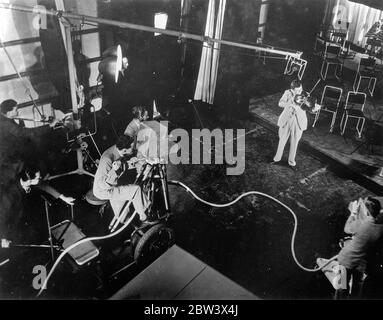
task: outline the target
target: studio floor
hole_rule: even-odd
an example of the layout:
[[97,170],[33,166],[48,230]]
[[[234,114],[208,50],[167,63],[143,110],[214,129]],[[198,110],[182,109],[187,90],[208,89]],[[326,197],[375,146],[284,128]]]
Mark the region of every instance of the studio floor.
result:
[[[308,273],[299,268],[293,259],[290,246],[294,223],[292,215],[280,206],[261,196],[251,196],[226,209],[212,208],[197,201],[182,189],[170,185],[170,199],[174,217],[168,222],[175,232],[176,244],[257,296],[264,299],[330,299],[334,290],[322,272]],[[273,196],[287,205],[296,213],[298,220],[298,229],[295,246],[296,256],[300,263],[309,268],[313,268],[317,257],[330,258],[339,251],[338,241],[343,235],[343,228],[347,215],[348,201],[375,194],[350,179],[347,175],[300,149],[297,156],[299,170],[295,172],[286,166],[273,166],[269,164],[277,146],[277,136],[259,124],[254,118],[235,122],[235,128],[246,128],[246,167],[244,173],[238,176],[227,176],[225,165],[168,165],[168,179],[182,181],[202,198],[215,203],[229,202],[245,192],[254,190]],[[34,298],[36,293],[32,286],[33,278],[32,269],[35,264],[46,264],[49,259],[49,252],[44,253],[38,249],[14,249],[2,250],[2,257],[9,255],[11,261],[1,268],[2,280],[2,299]],[[85,234],[89,236],[104,234],[105,221],[99,216],[98,211],[80,198],[91,188],[91,178],[75,175],[54,180],[51,184],[66,194],[76,197],[75,218]],[[98,280],[90,270],[84,269],[74,273],[60,267],[55,273],[45,298],[93,299],[108,298],[104,291],[101,295],[97,292]],[[106,293],[111,295],[130,280],[139,270],[130,270]],[[56,209],[58,220],[68,214],[68,209],[61,207]],[[116,269],[127,261],[121,260],[106,265]]]
[[[330,258],[339,252],[338,240],[344,236],[343,227],[348,215],[347,208],[349,202],[361,197],[381,195],[382,179],[377,174],[382,159],[381,146],[374,146],[373,153],[368,146],[361,146],[357,151],[352,153],[363,141],[356,139],[352,131],[341,137],[337,131],[329,135],[327,119],[320,120],[316,127],[305,132],[298,150],[297,159],[298,171],[293,171],[286,165],[270,165],[278,144],[275,122],[280,111],[276,104],[288,82],[280,73],[265,71],[268,76],[254,84],[254,96],[249,105],[250,114],[243,120],[217,117],[219,110],[211,115],[201,114],[202,122],[210,129],[218,128],[245,129],[245,170],[242,175],[227,176],[226,165],[167,165],[168,179],[181,181],[202,198],[213,203],[224,203],[232,201],[245,192],[254,191],[262,192],[279,200],[291,208],[297,216],[298,225],[294,248],[298,262],[307,268],[315,268],[317,257]],[[245,198],[229,208],[214,208],[199,202],[183,189],[175,186],[168,186],[173,216],[167,224],[174,230],[175,244],[261,299],[331,299],[334,291],[330,283],[322,272],[313,273],[302,270],[293,259],[291,248],[294,220],[291,214],[281,206],[261,195],[253,195]],[[107,288],[100,289],[99,268],[105,273],[112,274],[130,263],[128,252],[117,256],[112,252],[124,241],[120,238],[111,242],[98,242],[97,246],[108,248],[101,263],[74,271],[68,266],[60,266],[55,272],[42,299],[105,299],[110,297],[137,275],[141,270],[133,266],[127,269]],[[0,268],[0,298],[5,299],[35,299],[37,292],[33,287],[33,266],[46,265],[50,260],[49,251],[40,249],[12,248],[0,250],[0,262],[8,258],[9,262]],[[96,207],[90,205],[82,198],[92,185],[92,179],[86,176],[73,175],[53,180],[52,185],[65,194],[77,198],[74,213],[76,223],[87,236],[103,235],[112,216],[106,215],[101,217]],[[75,169],[76,163],[75,152],[71,151],[53,159],[48,167],[51,175]],[[94,137],[101,152],[112,144],[113,131],[108,118],[99,128],[99,133]],[[69,213],[68,208],[60,204],[51,208],[52,219],[57,222],[67,218]],[[365,298],[383,298],[381,283],[377,283]],[[98,157],[91,141],[87,138],[91,154]],[[317,77],[314,71],[310,83],[315,84]],[[44,227],[44,212],[37,212],[42,216],[41,221]],[[368,110],[380,110],[370,105]]]

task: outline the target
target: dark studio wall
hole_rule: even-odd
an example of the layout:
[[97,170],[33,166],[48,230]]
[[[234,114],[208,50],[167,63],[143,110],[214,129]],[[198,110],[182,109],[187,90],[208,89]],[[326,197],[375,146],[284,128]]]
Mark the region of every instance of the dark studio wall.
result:
[[313,48],[315,38],[315,34],[319,31],[322,21],[326,4],[326,0],[271,0],[269,10],[265,38],[265,42],[270,44],[304,52],[303,57],[311,55]]
[[[71,108],[71,100],[69,87],[69,78],[67,57],[59,23],[56,17],[51,16],[47,16],[47,28],[39,30],[41,45],[44,57],[44,62],[47,73],[50,80],[58,94],[52,102],[52,107],[55,109],[59,109],[67,113]],[[56,9],[53,2],[49,0],[39,0],[37,4],[44,6],[47,10]]]
[[[283,59],[260,59],[251,50],[229,49],[224,47],[221,54],[216,96],[216,102],[226,113],[235,115],[239,109],[244,114],[248,112],[249,98],[262,96],[283,90],[292,78],[282,75],[287,61]],[[262,43],[269,45],[303,52],[302,58],[311,59],[316,32],[319,30],[327,0],[270,0],[267,18],[265,36]],[[244,1],[229,1],[225,18],[223,38],[230,40],[255,44],[257,37],[260,1]],[[307,71],[311,70],[309,64]]]
[[[313,59],[313,52],[316,34],[320,30],[325,11],[326,4],[327,0],[271,0],[269,10],[264,42],[266,43],[288,49],[296,50],[302,52],[302,58],[309,62],[302,80],[305,89],[311,88],[318,79],[318,72],[316,64]],[[283,76],[282,86],[287,87],[292,79],[296,77],[295,73],[293,76]],[[279,65],[278,69],[283,72],[286,62],[282,60],[275,61],[275,65]]]
[[[155,38],[151,32],[107,27],[102,27],[101,37],[103,49],[118,43],[122,44],[129,59],[128,76],[121,89],[123,93],[118,95],[115,111],[125,114],[126,110],[116,106],[123,105],[125,109],[139,103],[150,104],[154,98],[160,111],[172,106],[170,97],[178,95],[185,101],[193,97],[198,73],[202,47],[202,41],[186,40],[186,59],[181,79],[181,52],[182,44],[174,37],[163,35]],[[283,74],[285,60],[263,62],[253,51],[222,45],[221,49],[215,100],[215,105],[219,111],[232,115],[237,114],[239,104],[241,111],[247,113],[249,97],[266,95],[270,90],[279,91],[283,89],[284,83],[279,84],[271,74],[271,69]],[[270,0],[266,28],[264,43],[289,49],[303,51],[303,58],[310,57],[313,46],[315,34],[319,29],[325,6],[325,0]],[[99,17],[152,26],[155,12],[163,11],[169,14],[167,29],[180,30],[180,0],[112,0],[109,4],[99,0]],[[257,39],[259,15],[261,0],[227,0],[222,39],[255,44]],[[202,35],[205,28],[208,0],[193,0],[188,18],[188,28],[185,32]]]
[[[153,33],[138,30],[109,27],[103,26],[101,32],[101,44],[102,50],[114,45],[122,44],[124,54],[128,57],[129,65],[125,76],[113,92],[114,96],[109,107],[118,119],[127,115],[132,106],[139,104],[151,106],[154,98],[159,109],[161,109],[164,100],[176,90],[179,83],[179,45],[176,38],[164,35],[154,37]],[[180,8],[180,1],[158,0],[149,1],[131,0],[116,0],[109,3],[99,2],[99,17],[154,27],[154,16],[156,12],[164,12],[168,14],[167,29],[179,30]]]
[[[218,112],[223,113],[231,117],[236,117],[239,115],[246,115],[248,109],[251,92],[251,88],[250,79],[255,75],[254,64],[254,51],[228,46],[222,46],[221,49],[219,70],[218,71],[216,92],[215,97],[215,107]],[[257,42],[258,28],[261,0],[254,1],[242,0],[237,1],[231,0],[227,0],[222,38],[226,40],[237,42],[254,44]]]

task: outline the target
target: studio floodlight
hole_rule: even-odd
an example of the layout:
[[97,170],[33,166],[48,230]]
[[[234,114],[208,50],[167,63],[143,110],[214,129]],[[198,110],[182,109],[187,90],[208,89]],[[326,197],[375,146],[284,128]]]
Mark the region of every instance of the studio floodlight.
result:
[[123,63],[122,50],[120,45],[116,46],[118,47],[113,47],[109,48],[103,53],[101,62],[99,64],[98,68],[99,72],[103,77],[103,78],[116,83],[118,82],[120,73],[123,69]]

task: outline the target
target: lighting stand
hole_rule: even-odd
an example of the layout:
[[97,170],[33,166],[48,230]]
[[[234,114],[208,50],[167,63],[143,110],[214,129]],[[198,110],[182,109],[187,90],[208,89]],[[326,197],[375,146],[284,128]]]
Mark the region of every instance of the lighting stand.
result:
[[[71,26],[69,22],[60,17],[60,21],[63,25],[65,29],[66,41],[66,45],[68,61],[68,66],[70,87],[72,107],[73,113],[73,118],[75,130],[81,129],[81,123],[79,117],[79,113],[77,101],[76,87],[75,68],[72,45],[71,34]],[[81,142],[82,136],[79,134],[77,137],[80,146],[76,149],[77,163],[77,169],[69,172],[53,176],[48,178],[50,180],[65,176],[76,174],[81,175],[85,174],[94,178],[94,174],[89,172],[84,169],[84,159],[81,148]]]

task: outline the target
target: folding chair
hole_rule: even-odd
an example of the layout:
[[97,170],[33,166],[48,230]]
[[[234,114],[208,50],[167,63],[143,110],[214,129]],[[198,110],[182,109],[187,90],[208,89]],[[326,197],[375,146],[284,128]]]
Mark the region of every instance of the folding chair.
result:
[[329,67],[331,66],[335,66],[335,69],[334,74],[337,79],[340,80],[340,78],[337,73],[339,66],[341,72],[343,64],[339,57],[342,48],[340,45],[331,43],[326,43],[325,50],[322,62],[321,70],[320,72],[322,80],[326,80],[328,72]]
[[322,95],[320,105],[321,103],[322,107],[315,115],[315,118],[312,127],[314,127],[320,115],[321,111],[324,111],[332,114],[332,118],[330,126],[330,132],[333,132],[335,122],[338,110],[342,95],[343,91],[342,89],[337,87],[326,85],[324,88]]
[[338,30],[334,30],[331,35],[331,40],[339,44],[344,48],[346,47],[347,29],[336,29]]
[[353,89],[355,92],[359,92],[360,88],[361,81],[364,79],[368,79],[368,85],[367,89],[371,96],[373,96],[373,94],[375,87],[377,79],[375,73],[375,59],[373,58],[361,58],[358,67],[354,81],[353,85]]
[[351,42],[349,44],[349,49],[355,53],[359,53],[364,54],[366,53],[366,49],[355,44]]
[[315,41],[313,54],[317,56],[323,57],[325,50],[326,46],[326,42],[325,38],[321,37],[318,35],[317,34]]
[[343,135],[345,131],[347,124],[349,118],[353,118],[358,119],[357,126],[356,124],[356,129],[358,133],[360,139],[364,126],[366,120],[363,111],[365,104],[366,98],[366,94],[361,92],[356,92],[348,91],[347,97],[342,117],[340,125],[341,135]]
[[367,53],[371,56],[375,56],[379,50],[379,48],[381,48],[383,44],[383,42],[381,39],[377,38],[368,38],[366,42],[365,48]]

